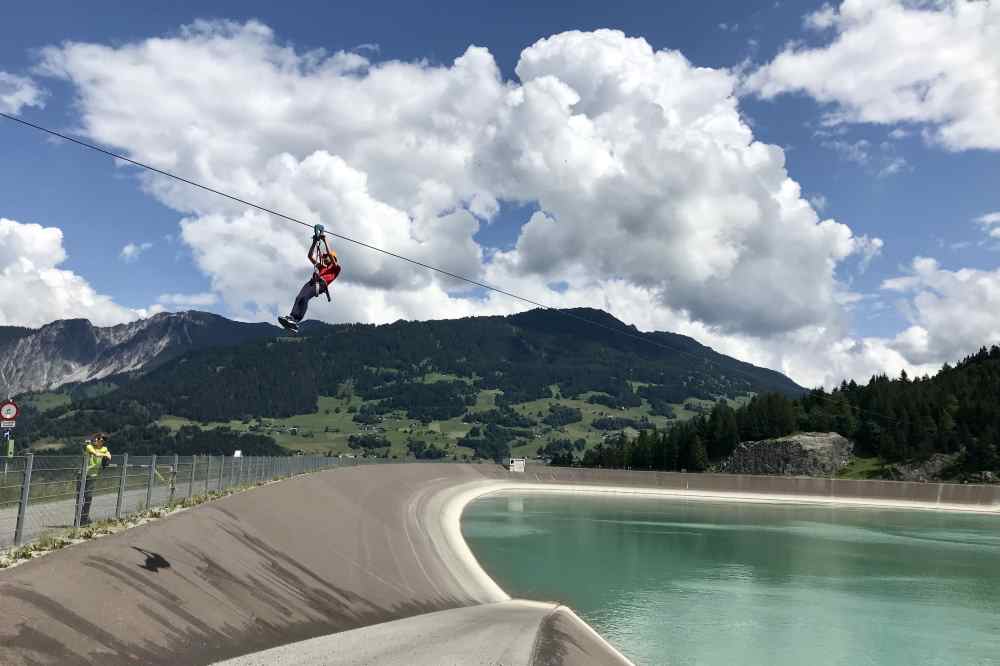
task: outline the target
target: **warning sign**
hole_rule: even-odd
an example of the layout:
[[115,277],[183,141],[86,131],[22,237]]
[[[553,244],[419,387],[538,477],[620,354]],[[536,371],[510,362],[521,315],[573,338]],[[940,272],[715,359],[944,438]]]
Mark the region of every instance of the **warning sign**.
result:
[[15,403],[11,401],[7,401],[0,404],[0,418],[4,421],[15,421],[20,412],[19,409]]

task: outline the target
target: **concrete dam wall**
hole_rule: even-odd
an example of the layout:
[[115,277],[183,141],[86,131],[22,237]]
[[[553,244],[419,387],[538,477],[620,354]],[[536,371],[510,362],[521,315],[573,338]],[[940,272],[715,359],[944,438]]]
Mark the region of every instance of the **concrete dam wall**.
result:
[[725,494],[790,496],[805,498],[908,503],[961,507],[1000,508],[1000,485],[987,485],[857,480],[722,474],[682,473],[549,467],[542,465],[528,465],[523,475],[507,474],[511,478],[521,478],[525,481],[547,484],[574,484],[628,487]]

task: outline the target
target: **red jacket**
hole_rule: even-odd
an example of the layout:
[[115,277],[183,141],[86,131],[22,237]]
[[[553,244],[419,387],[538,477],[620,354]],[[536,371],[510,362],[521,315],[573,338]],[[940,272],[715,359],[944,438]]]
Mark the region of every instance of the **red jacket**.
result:
[[338,276],[341,271],[340,263],[334,263],[325,267],[320,265],[316,267],[315,275],[327,285],[331,284]]

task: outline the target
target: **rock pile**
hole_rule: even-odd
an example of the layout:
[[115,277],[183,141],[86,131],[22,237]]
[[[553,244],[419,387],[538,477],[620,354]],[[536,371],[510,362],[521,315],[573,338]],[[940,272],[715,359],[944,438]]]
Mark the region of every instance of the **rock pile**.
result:
[[853,455],[853,443],[837,433],[804,432],[774,439],[744,442],[738,445],[731,456],[722,462],[719,470],[727,473],[823,477],[832,476],[849,463]]
[[947,471],[958,462],[962,454],[958,453],[953,454],[935,453],[924,461],[907,463],[899,463],[888,466],[887,471],[887,477],[894,480],[903,481],[930,482],[943,480]]

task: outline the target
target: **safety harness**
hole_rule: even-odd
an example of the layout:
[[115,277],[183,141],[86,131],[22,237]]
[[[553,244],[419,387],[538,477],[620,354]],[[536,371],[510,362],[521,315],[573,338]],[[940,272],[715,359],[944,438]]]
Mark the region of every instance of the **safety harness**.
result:
[[[325,235],[323,225],[318,224],[314,226],[314,236],[313,241],[315,250],[319,250],[321,245],[325,255],[330,255],[330,250]],[[329,292],[328,285],[319,274],[318,268],[314,273],[314,279],[322,291],[326,296],[329,303],[332,300]]]

